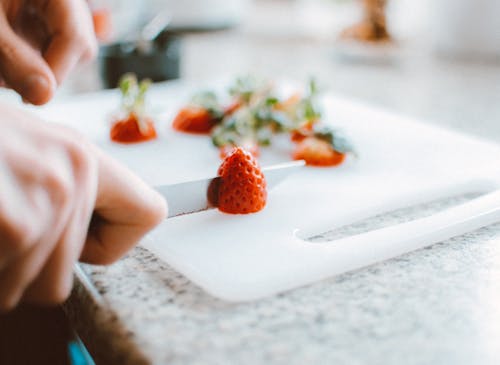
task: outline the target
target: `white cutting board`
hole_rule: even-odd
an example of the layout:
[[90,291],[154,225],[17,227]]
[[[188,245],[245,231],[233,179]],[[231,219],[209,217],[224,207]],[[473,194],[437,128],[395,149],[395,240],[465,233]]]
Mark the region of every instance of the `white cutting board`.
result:
[[[325,118],[351,138],[359,154],[359,159],[350,158],[339,168],[307,168],[291,177],[270,192],[266,209],[255,215],[230,216],[215,210],[168,219],[142,243],[173,267],[214,296],[231,301],[252,300],[283,291],[396,256],[499,220],[496,195],[417,221],[327,243],[310,243],[302,239],[387,211],[467,192],[489,192],[499,187],[500,175],[491,171],[499,171],[500,146],[421,123],[369,106],[334,96],[326,96],[325,101]],[[117,91],[103,92],[57,103],[36,111],[48,119],[75,127],[87,135],[153,185],[177,182],[214,175],[220,163],[217,150],[212,147],[207,137],[184,135],[172,131],[169,126],[176,111],[195,89],[182,83],[157,85],[150,96],[160,133],[159,141],[133,146],[119,146],[108,141],[109,124],[106,120],[119,103]],[[276,147],[263,152],[261,162],[263,166],[288,160],[291,146],[279,142]]]

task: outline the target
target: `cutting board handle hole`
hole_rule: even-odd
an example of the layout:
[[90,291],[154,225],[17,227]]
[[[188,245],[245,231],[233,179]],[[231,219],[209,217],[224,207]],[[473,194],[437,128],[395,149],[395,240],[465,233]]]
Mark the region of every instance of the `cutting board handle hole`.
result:
[[478,192],[476,191],[430,201],[371,216],[367,218],[347,224],[326,232],[314,235],[306,234],[302,230],[297,230],[293,233],[296,237],[308,243],[317,244],[335,243],[336,240],[369,232],[387,227],[392,226],[422,218],[429,217],[445,210],[465,203],[482,196],[490,192]]

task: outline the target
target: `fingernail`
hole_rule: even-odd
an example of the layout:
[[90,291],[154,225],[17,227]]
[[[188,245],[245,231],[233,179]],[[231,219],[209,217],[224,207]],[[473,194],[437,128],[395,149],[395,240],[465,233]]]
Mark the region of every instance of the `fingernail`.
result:
[[28,101],[34,104],[41,104],[47,101],[50,97],[52,93],[52,88],[47,78],[41,75],[37,74],[33,74],[28,76],[23,85],[21,92],[23,99]]

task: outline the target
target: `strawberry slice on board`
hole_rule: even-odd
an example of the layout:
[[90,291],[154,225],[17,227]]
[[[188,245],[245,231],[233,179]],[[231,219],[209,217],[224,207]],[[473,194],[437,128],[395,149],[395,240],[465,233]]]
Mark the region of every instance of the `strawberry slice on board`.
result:
[[296,143],[301,142],[308,137],[309,137],[314,135],[314,125],[318,122],[315,120],[310,120],[303,123],[299,127],[295,129],[290,132],[290,137],[291,141]]
[[198,134],[209,135],[212,130],[217,124],[221,122],[225,114],[224,109],[218,99],[218,96],[213,91],[203,91],[193,95],[188,105],[180,109],[173,121],[172,124],[173,129],[180,132]]
[[180,110],[172,123],[172,127],[176,130],[180,132],[208,135],[214,127],[219,121],[219,119],[214,117],[210,111],[200,106],[187,106]]
[[110,131],[110,139],[115,142],[124,144],[144,142],[150,140],[155,139],[157,135],[152,119],[146,118],[140,121],[138,116],[133,113],[130,113],[127,118],[114,122]]
[[338,166],[344,162],[346,155],[335,150],[331,144],[324,140],[314,137],[308,137],[297,144],[292,156],[294,160],[305,160],[307,165],[311,166],[326,167]]
[[153,120],[145,114],[145,96],[151,82],[148,80],[142,80],[139,84],[135,75],[131,74],[126,74],[121,79],[119,84],[122,95],[120,117],[116,118],[112,124],[110,132],[110,139],[115,142],[127,144],[143,142],[154,139],[158,136],[157,135]]
[[240,147],[236,147],[233,151],[223,162],[219,168],[218,173],[220,177],[220,181],[217,188],[217,206],[220,211],[231,214],[246,214],[255,213],[264,209],[267,199],[267,186],[265,177],[256,159],[247,151]]

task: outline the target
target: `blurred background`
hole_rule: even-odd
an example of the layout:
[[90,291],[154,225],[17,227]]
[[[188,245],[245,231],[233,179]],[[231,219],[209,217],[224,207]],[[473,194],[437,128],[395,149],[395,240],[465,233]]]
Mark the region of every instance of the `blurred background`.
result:
[[[257,71],[261,73],[277,74],[274,62],[277,58],[282,69],[282,59],[287,56],[287,62],[294,71],[313,72],[318,71],[318,61],[326,61],[322,68],[334,67],[339,61],[383,64],[409,61],[402,56],[429,53],[476,62],[498,62],[500,58],[500,22],[496,21],[500,10],[500,2],[493,0],[265,0],[144,0],[91,0],[90,5],[93,12],[96,31],[103,45],[132,40],[140,35],[141,29],[159,13],[168,14],[167,30],[181,36],[185,47],[179,55],[181,66],[179,77],[204,77],[223,72]],[[303,63],[303,58],[308,58],[310,62]]]
[[498,2],[494,0],[301,0],[186,0],[182,1],[168,0],[91,0],[90,5],[96,15],[107,13],[109,25],[100,28],[107,28],[101,38],[107,41],[122,40],[159,12],[166,11],[172,15],[171,29],[180,30],[214,30],[242,26],[248,32],[271,36],[294,37],[308,37],[316,39],[335,39],[344,28],[366,16],[367,11],[376,12],[377,8],[382,9],[388,20],[388,26],[397,39],[420,39],[444,50],[462,53],[477,53],[486,56],[500,56],[499,35],[500,27],[496,18],[500,9]]
[[[334,92],[381,105],[425,120],[432,119],[451,126],[456,126],[478,135],[500,137],[498,102],[500,96],[500,24],[496,17],[500,12],[500,2],[496,0],[197,0],[91,0],[89,4],[93,12],[96,31],[101,43],[101,56],[94,64],[86,66],[66,84],[62,93],[87,92],[115,86],[116,78],[125,71],[134,71],[158,81],[164,79],[211,80],[223,77],[252,73],[275,78],[291,78],[301,81],[312,75]],[[156,38],[159,43],[145,52],[138,52],[137,46],[142,29],[157,16],[157,31],[163,23],[165,30]],[[480,123],[492,126],[487,134]]]

